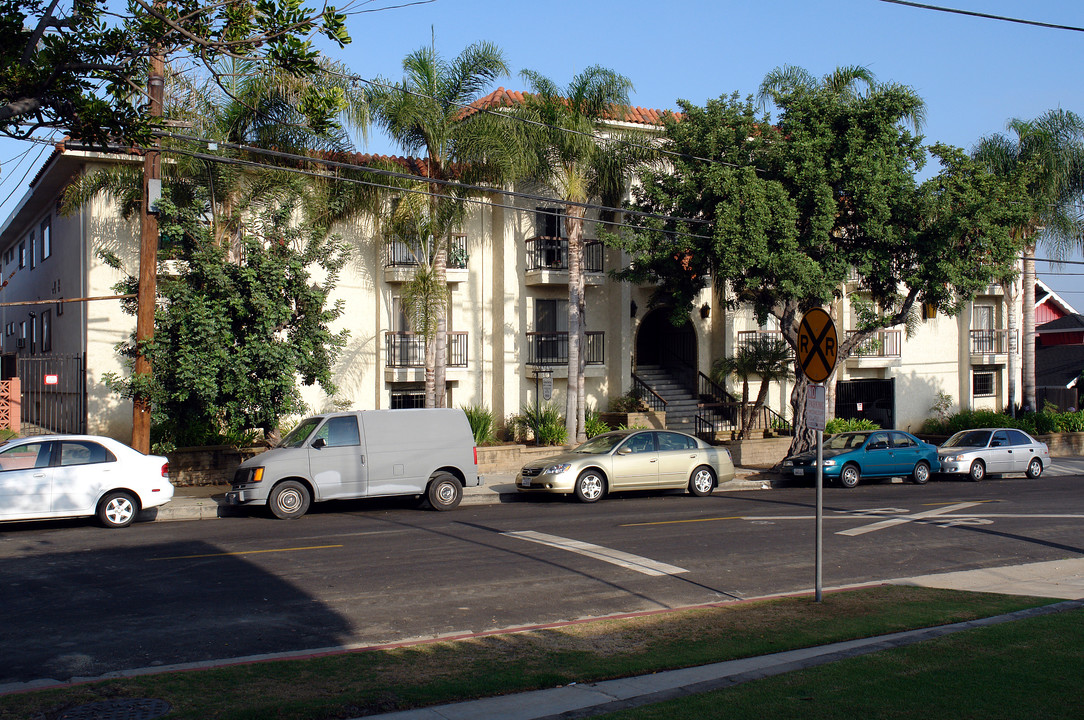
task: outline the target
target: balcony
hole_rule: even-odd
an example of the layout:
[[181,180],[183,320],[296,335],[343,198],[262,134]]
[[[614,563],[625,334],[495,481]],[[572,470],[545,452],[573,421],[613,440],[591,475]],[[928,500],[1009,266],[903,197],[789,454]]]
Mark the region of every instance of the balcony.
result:
[[1016,352],[1017,346],[1017,334],[1006,329],[980,329],[970,331],[970,349],[971,363],[977,365],[993,365],[1006,363],[1009,352]]
[[[526,240],[526,285],[567,285],[569,281],[568,239],[548,236],[539,236]],[[600,286],[605,279],[603,274],[604,262],[604,247],[600,241],[584,241],[584,268],[587,286]]]
[[[527,332],[528,352],[527,364],[540,366],[557,365],[568,365],[568,332]],[[585,353],[587,365],[603,365],[605,361],[605,333],[600,331],[587,331]]]
[[[853,368],[874,368],[895,367],[901,365],[902,333],[900,329],[887,329],[879,331],[859,344],[851,353],[847,360],[847,366]],[[848,339],[854,336],[858,331],[848,331],[847,335]]]
[[[745,349],[758,342],[773,341],[781,343],[785,343],[782,331],[771,331],[757,330],[755,331],[741,331],[737,333],[737,340],[736,351]],[[788,353],[793,357],[793,351],[788,348]]]
[[[425,338],[420,334],[403,331],[390,331],[385,333],[385,380],[389,382],[412,382],[424,379],[425,361]],[[447,332],[448,352],[447,367],[450,376],[454,370],[466,369],[468,364],[468,332]]]
[[[385,281],[391,283],[407,283],[413,278],[415,269],[419,264],[416,249],[409,244],[397,239],[385,242],[384,251],[384,267]],[[451,238],[446,267],[446,278],[448,283],[459,283],[467,280],[467,236],[463,234],[455,234]]]

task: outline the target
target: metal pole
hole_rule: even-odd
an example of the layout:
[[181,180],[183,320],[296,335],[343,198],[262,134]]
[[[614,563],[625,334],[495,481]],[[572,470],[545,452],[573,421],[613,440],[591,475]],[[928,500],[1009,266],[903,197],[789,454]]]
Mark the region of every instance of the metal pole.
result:
[[815,602],[822,602],[822,556],[823,544],[822,540],[823,532],[823,433],[822,429],[816,429],[816,436],[817,451],[816,510],[815,570]]

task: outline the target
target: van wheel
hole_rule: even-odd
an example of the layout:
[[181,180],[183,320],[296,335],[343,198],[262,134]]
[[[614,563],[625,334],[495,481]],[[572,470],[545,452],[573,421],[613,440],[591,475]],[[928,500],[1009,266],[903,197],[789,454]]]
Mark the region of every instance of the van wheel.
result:
[[280,519],[295,519],[304,515],[310,506],[311,498],[308,490],[302,483],[290,480],[282,482],[273,489],[268,501],[269,508],[274,516]]
[[443,511],[454,509],[460,504],[463,493],[462,487],[457,479],[449,473],[436,473],[428,485],[426,497],[430,506],[435,510]]

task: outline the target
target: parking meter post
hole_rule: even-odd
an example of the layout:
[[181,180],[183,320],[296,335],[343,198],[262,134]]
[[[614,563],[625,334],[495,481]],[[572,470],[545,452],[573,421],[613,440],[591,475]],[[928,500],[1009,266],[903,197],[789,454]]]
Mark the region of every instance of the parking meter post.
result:
[[822,602],[822,545],[823,523],[823,430],[817,429],[816,434],[817,453],[816,500],[816,529],[815,552],[815,602]]

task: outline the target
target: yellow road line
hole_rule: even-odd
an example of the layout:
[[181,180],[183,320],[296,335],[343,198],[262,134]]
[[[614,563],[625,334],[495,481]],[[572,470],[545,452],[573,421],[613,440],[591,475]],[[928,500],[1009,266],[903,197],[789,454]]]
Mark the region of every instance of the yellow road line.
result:
[[648,526],[657,525],[662,525],[718,521],[727,520],[735,520],[744,519],[744,516],[734,516],[732,517],[718,517],[712,518],[692,519],[669,521],[662,521],[626,524],[619,526],[622,527]]
[[342,548],[344,545],[327,545],[319,546],[274,549],[243,551],[193,555],[156,558],[148,558],[151,560],[168,560],[191,559],[217,557],[237,556],[253,554],[285,552],[338,548]]

